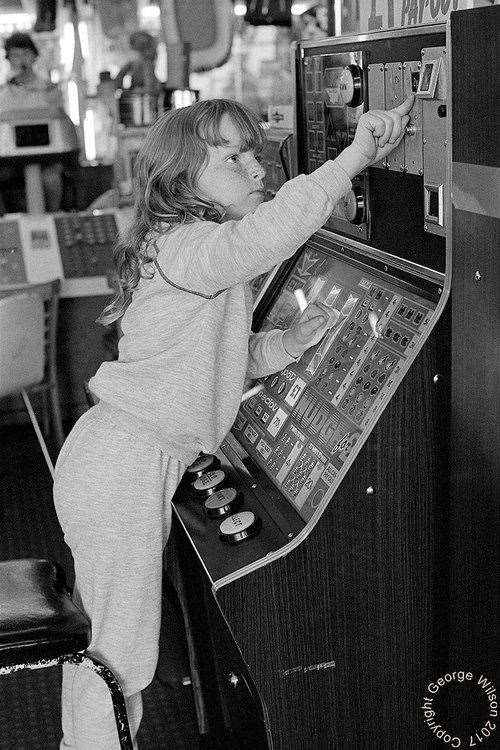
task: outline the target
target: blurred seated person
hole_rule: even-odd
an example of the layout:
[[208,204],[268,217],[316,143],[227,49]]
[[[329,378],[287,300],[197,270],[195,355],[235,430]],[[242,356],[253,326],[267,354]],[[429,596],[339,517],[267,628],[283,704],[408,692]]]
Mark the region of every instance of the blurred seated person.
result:
[[[41,78],[32,68],[39,54],[36,46],[29,34],[16,31],[4,41],[5,55],[11,68],[13,75],[4,85],[0,86],[0,114],[17,110],[38,109],[62,109],[62,98],[58,87],[50,82]],[[26,157],[26,162],[40,163],[46,208],[47,211],[56,211],[60,208],[62,196],[62,180],[63,166],[60,155],[46,155],[42,157]],[[22,210],[8,205],[8,195],[10,188],[24,184],[23,167],[19,159],[11,160],[7,159],[0,161],[0,182],[9,184],[7,191],[3,190],[5,204],[9,210]]]
[[127,62],[121,69],[114,80],[116,88],[124,88],[124,79],[130,76],[130,86],[127,87],[133,89],[137,88],[156,93],[160,90],[160,83],[155,73],[155,68],[157,57],[157,43],[154,37],[145,31],[139,30],[132,33],[129,38],[129,44],[135,55],[132,59]]

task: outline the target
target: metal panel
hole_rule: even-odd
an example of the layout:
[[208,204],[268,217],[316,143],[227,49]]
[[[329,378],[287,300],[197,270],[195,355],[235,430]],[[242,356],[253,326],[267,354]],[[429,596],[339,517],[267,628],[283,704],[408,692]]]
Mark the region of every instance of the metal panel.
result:
[[[388,110],[400,105],[404,101],[403,86],[403,70],[402,63],[387,63],[385,66],[385,93],[386,109]],[[390,153],[387,158],[387,166],[389,170],[403,171],[405,161],[404,156],[404,144],[402,143]]]
[[[411,174],[423,174],[423,165],[422,103],[421,99],[416,99],[410,114],[409,130],[404,139],[404,143],[405,171]],[[420,61],[408,61],[403,64],[403,87],[404,97],[408,96],[415,88],[414,81],[418,76],[421,66]]]
[[[383,64],[380,63],[368,66],[368,104],[370,109],[386,110],[385,95],[385,68]],[[373,165],[373,168],[386,168],[386,160],[384,159]]]
[[447,195],[446,182],[446,113],[445,109],[446,105],[446,51],[444,47],[422,49],[422,65],[427,61],[441,58],[439,74],[434,98],[422,100],[424,194],[424,229],[430,233],[445,236],[445,222],[446,208],[444,204]]

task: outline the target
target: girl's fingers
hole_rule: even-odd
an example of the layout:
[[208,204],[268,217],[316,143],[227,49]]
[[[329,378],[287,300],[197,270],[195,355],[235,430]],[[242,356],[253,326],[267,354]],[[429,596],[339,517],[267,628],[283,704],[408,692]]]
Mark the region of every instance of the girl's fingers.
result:
[[300,324],[302,334],[306,336],[311,335],[325,325],[328,319],[323,315],[319,315],[304,322]]
[[398,107],[395,107],[392,111],[396,113],[402,117],[408,114],[413,106],[415,100],[415,96],[412,92]]
[[402,126],[401,119],[398,117],[397,119],[393,119],[393,124],[392,131],[388,140],[388,143],[392,144],[396,143],[399,139],[402,131]]
[[382,148],[388,143],[392,135],[393,130],[394,126],[394,120],[389,113],[384,113],[380,116],[383,122],[384,128],[383,132],[379,135],[379,147]]

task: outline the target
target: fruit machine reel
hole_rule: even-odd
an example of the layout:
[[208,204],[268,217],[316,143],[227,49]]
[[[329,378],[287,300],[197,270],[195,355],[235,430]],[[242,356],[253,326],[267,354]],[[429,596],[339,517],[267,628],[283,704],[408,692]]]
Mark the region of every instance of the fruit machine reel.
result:
[[[406,134],[395,156],[367,170],[353,186],[364,213],[338,212],[279,270],[254,312],[254,331],[288,327],[299,318],[296,291],[331,312],[334,324],[321,342],[283,370],[267,377],[243,400],[232,429],[215,456],[202,456],[188,469],[174,499],[174,526],[166,562],[182,601],[190,644],[200,730],[223,736],[233,748],[307,749],[433,747],[435,739],[420,715],[421,695],[432,678],[448,670],[449,628],[450,527],[457,536],[460,519],[450,507],[450,487],[458,484],[451,471],[454,394],[451,369],[461,356],[456,325],[467,336],[465,317],[453,317],[449,299],[452,276],[451,252],[460,252],[461,241],[453,237],[450,189],[453,172],[451,103],[461,106],[459,91],[450,97],[450,51],[457,62],[469,43],[466,22],[452,39],[444,24],[302,43],[295,49],[297,170],[306,173],[349,143],[360,114],[370,107],[389,108],[410,90],[417,94]],[[488,24],[487,12],[477,22]]]

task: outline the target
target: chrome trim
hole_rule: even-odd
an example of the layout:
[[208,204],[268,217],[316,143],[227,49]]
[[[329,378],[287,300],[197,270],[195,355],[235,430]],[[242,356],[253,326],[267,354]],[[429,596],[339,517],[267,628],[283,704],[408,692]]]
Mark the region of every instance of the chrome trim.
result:
[[453,214],[451,202],[452,188],[452,154],[453,148],[452,134],[453,130],[452,125],[453,118],[452,103],[452,71],[453,65],[452,58],[451,29],[450,20],[447,20],[446,28],[447,80],[446,103],[447,104],[446,131],[447,146],[446,153],[446,175],[447,193],[445,197],[445,234],[446,254],[444,295],[445,298],[449,295],[451,287],[453,258],[453,231],[452,220]]
[[446,30],[446,23],[413,26],[409,28],[405,27],[392,27],[388,29],[349,36],[337,36],[296,43],[303,49],[309,49],[313,47],[324,46],[331,44],[339,45],[340,44],[356,44],[360,42],[382,40],[388,37],[395,37],[400,38],[408,36],[417,36],[427,34],[444,33]]

